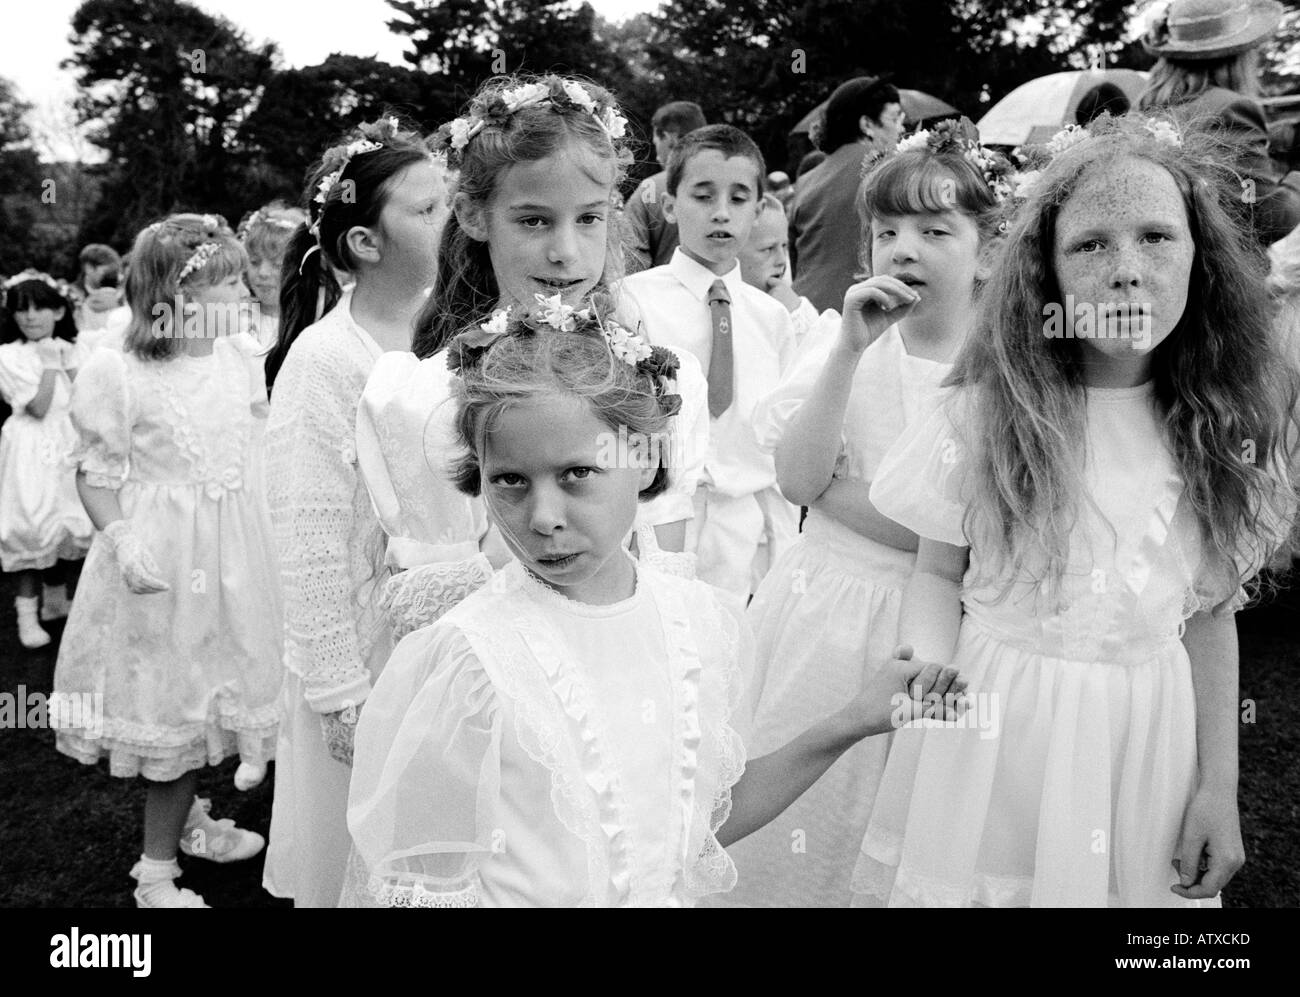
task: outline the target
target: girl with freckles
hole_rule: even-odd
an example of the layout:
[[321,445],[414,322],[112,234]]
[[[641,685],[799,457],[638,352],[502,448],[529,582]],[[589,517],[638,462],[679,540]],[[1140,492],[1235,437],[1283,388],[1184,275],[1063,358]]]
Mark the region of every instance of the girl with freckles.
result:
[[[974,704],[996,698],[1001,729],[992,737],[977,724],[899,731],[879,790],[853,881],[859,903],[898,906],[1211,906],[1244,860],[1237,810],[1237,647],[1234,617],[1249,582],[1284,537],[1295,507],[1285,460],[1292,441],[1296,375],[1275,344],[1261,263],[1230,214],[1236,183],[1203,136],[1131,115],[1057,138],[1055,156],[1029,186],[938,411],[908,430],[885,458],[869,494],[877,509],[921,536],[915,567],[904,594],[898,635],[921,660],[954,664],[969,680]],[[1106,318],[1105,336],[1046,336],[1043,315],[1069,298]]]

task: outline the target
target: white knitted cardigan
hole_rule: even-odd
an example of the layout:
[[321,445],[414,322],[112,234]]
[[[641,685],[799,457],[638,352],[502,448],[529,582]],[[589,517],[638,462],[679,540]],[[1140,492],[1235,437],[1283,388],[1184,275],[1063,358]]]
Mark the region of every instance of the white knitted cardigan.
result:
[[370,692],[369,657],[379,641],[389,641],[376,587],[381,582],[382,532],[356,465],[355,420],[358,402],[380,347],[350,318],[350,295],[346,295],[332,311],[300,334],[289,352],[274,385],[266,435],[267,491],[280,564],[284,601],[285,667],[302,678],[307,703],[318,713],[330,712],[363,702]]

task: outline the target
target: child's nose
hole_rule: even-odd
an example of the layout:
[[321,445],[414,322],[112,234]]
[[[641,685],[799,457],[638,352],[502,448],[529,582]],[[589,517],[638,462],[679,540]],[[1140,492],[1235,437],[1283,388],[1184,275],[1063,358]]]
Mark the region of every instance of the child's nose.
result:
[[557,225],[554,230],[549,249],[549,257],[552,263],[566,263],[575,258],[577,250],[577,234],[571,225]]
[[892,251],[892,260],[896,263],[917,260],[917,253],[915,241],[911,236],[905,233],[900,233],[895,240]]
[[1120,289],[1140,286],[1142,282],[1139,254],[1136,247],[1119,247],[1113,262],[1113,266],[1110,283],[1112,288]]
[[558,529],[562,529],[565,524],[563,498],[558,489],[542,486],[534,487],[532,497],[533,501],[530,511],[529,525],[533,532],[543,535],[549,535]]

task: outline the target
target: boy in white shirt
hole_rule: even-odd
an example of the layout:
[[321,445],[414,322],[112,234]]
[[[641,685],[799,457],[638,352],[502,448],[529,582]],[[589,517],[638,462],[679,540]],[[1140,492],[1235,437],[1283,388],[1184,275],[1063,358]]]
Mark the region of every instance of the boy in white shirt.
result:
[[795,341],[787,307],[743,279],[738,258],[762,209],[762,179],[766,170],[760,150],[745,133],[731,126],[714,124],[685,134],[669,157],[663,208],[665,217],[678,225],[680,244],[669,262],[624,279],[622,293],[639,313],[648,341],[691,351],[701,363],[709,385],[710,439],[703,475],[695,497],[695,517],[688,526],[687,549],[696,552],[698,577],[745,599],[797,532],[798,512],[776,490],[774,460],[759,449],[752,417],[757,402],[777,387],[794,354]]

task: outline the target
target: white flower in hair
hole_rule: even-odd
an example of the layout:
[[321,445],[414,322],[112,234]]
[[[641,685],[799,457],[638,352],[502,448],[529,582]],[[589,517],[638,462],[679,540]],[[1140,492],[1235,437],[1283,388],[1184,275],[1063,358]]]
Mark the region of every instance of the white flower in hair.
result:
[[189,276],[203,269],[211,259],[219,253],[221,246],[215,242],[204,242],[197,247],[184,265],[177,279],[179,283],[184,281]]
[[1016,174],[1013,178],[1014,187],[1013,196],[1017,199],[1024,199],[1028,197],[1029,191],[1032,186],[1038,179],[1043,171],[1037,170]]
[[480,324],[480,328],[485,332],[493,336],[499,336],[504,335],[507,329],[509,314],[509,309],[500,309],[492,313],[488,321]]
[[461,117],[453,120],[450,124],[450,142],[452,149],[457,150],[463,149],[468,143],[474,132],[471,131],[473,124],[469,119]]
[[1086,128],[1072,124],[1059,131],[1051,138],[1047,144],[1048,151],[1052,157],[1056,157],[1070,148],[1084,141],[1090,137],[1090,133]]
[[567,80],[562,83],[564,91],[571,101],[593,115],[596,110],[596,104],[584,87],[575,82]]
[[1160,142],[1181,148],[1182,140],[1180,135],[1172,123],[1162,120],[1148,120],[1145,125],[1146,129]]
[[501,96],[509,112],[513,113],[524,106],[538,102],[549,95],[549,89],[544,85],[537,83],[529,83],[503,91]]
[[625,137],[627,122],[623,116],[616,113],[612,107],[607,107],[597,119],[610,137],[615,140]]
[[539,317],[540,321],[558,331],[571,332],[575,327],[575,308],[562,304],[562,296],[558,293],[549,298],[538,292],[535,297],[541,308]]
[[336,171],[328,174],[320,181],[314,201],[323,205],[337,180],[340,174]]
[[603,331],[612,353],[616,358],[634,367],[637,363],[650,357],[652,353],[651,349],[640,336],[635,335],[623,327],[612,322],[604,327]]
[[900,141],[897,145],[897,152],[902,153],[927,148],[928,143],[931,135],[930,131],[926,129],[922,129]]

